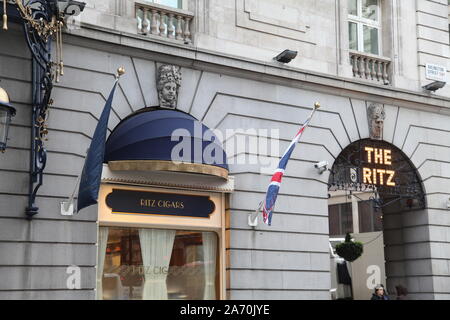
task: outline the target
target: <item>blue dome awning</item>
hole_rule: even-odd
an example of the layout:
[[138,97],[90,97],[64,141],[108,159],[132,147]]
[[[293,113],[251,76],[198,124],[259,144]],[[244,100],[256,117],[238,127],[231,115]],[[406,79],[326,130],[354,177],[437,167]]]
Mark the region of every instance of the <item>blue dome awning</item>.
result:
[[[144,108],[129,116],[120,122],[110,135],[106,143],[104,162],[113,163],[116,168],[125,167],[129,170],[142,170],[153,167],[157,170],[184,171],[211,174],[215,175],[213,170],[206,170],[205,166],[209,167],[228,172],[227,156],[217,136],[206,126],[189,114],[176,110],[156,108]],[[191,168],[202,166],[199,171]],[[157,166],[148,166],[149,163],[158,164]],[[220,176],[224,177],[223,171]]]

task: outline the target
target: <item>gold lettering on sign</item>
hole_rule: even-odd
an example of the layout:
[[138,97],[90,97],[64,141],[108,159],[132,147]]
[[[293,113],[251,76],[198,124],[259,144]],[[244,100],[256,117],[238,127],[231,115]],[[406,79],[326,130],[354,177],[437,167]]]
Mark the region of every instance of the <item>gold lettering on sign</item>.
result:
[[371,178],[372,174],[371,169],[367,168],[363,168],[363,183],[366,184],[372,184],[372,180]]
[[150,207],[154,208],[156,207],[163,208],[167,208],[184,209],[184,205],[183,201],[176,201],[164,200],[144,199],[140,199],[140,205],[143,207]]
[[375,148],[374,151],[375,156],[374,157],[375,159],[375,163],[378,164],[383,164],[383,149],[379,149]]
[[366,150],[367,154],[368,163],[372,163],[372,153],[374,150],[373,148],[369,147],[365,147],[365,152]]
[[386,172],[386,170],[377,169],[377,173],[379,174],[379,184],[382,185],[384,184],[384,175]]
[[395,171],[390,170],[386,170],[386,173],[390,175],[389,176],[386,184],[389,186],[394,186],[396,185],[395,182],[392,181],[394,177],[395,173]]
[[392,165],[391,158],[391,150],[387,149],[385,149],[384,152],[384,164],[388,165]]
[[143,207],[156,207],[155,200],[149,199],[140,199],[140,205]]
[[167,208],[183,209],[184,207],[184,203],[181,201],[175,201],[163,200],[159,200],[158,203],[158,207]]
[[[363,168],[363,184],[374,184],[391,186],[395,186],[396,184],[394,181],[395,171],[391,170],[384,169],[378,168]],[[365,147],[365,151],[367,155],[367,163],[372,164],[372,163],[381,165],[390,166],[392,165],[392,150],[388,149],[377,148],[369,147]],[[386,180],[386,175],[388,176]]]

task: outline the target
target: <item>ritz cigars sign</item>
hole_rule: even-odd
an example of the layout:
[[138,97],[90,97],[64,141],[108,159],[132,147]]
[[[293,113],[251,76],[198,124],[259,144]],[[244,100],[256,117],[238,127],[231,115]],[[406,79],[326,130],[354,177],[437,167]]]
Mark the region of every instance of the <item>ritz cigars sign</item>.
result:
[[203,218],[208,218],[215,211],[215,203],[207,196],[177,194],[157,192],[138,191],[121,189],[113,189],[111,193],[107,195],[106,200],[107,206],[112,209],[112,213],[119,214],[133,214],[156,215],[177,216]]

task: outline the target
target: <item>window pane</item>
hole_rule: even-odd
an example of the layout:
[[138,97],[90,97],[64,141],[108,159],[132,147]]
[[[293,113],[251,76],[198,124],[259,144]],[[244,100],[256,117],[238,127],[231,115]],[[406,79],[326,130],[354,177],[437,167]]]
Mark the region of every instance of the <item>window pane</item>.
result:
[[362,0],[362,17],[376,21],[379,19],[378,14],[379,9],[378,4],[378,0]]
[[354,50],[358,50],[358,35],[357,24],[355,23],[349,22],[349,49]]
[[358,1],[356,0],[348,0],[348,12],[350,15],[354,15],[356,16],[358,15],[357,6]]
[[372,201],[360,201],[362,202],[358,202],[358,206],[359,222],[360,233],[373,232],[373,212],[374,210]]
[[377,55],[379,54],[378,41],[378,31],[380,31],[376,28],[374,28],[364,25],[363,28],[364,48],[364,52],[373,54]]
[[343,204],[329,205],[329,233],[331,236],[344,235],[347,233],[352,233],[353,229],[352,208],[351,203],[341,203]]
[[383,223],[382,218],[383,220],[383,215],[382,210],[373,210],[373,230],[374,232],[379,231],[383,231]]
[[182,0],[154,0],[153,2],[167,6],[173,7],[176,8],[182,8]]
[[352,204],[350,203],[340,204],[341,218],[342,235],[344,235],[347,233],[352,233],[353,231],[353,223],[352,208]]
[[382,210],[375,210],[374,206],[372,201],[362,201],[358,203],[359,220],[360,232],[362,233],[367,232],[371,232],[382,231]]
[[207,232],[125,228],[99,228],[110,230],[107,234],[106,254],[105,255],[102,282],[103,300],[175,299],[201,300],[206,299],[216,299],[218,295],[216,284],[218,276],[217,261],[217,237],[215,233]]
[[139,236],[137,229],[131,229],[109,228],[108,238],[106,248],[106,252],[104,264],[102,284],[103,290],[103,300],[113,300],[142,299],[143,272]]
[[332,236],[336,236],[341,234],[340,229],[339,209],[339,205],[330,205],[329,208],[329,235]]

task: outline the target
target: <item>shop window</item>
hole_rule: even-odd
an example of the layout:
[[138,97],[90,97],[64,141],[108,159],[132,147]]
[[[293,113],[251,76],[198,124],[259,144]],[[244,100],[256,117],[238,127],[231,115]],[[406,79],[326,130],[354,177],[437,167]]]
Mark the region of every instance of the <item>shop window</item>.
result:
[[137,228],[99,227],[99,257],[97,281],[98,298],[106,300],[181,300],[210,300],[215,299],[219,296],[218,289],[218,244],[217,235],[213,232],[183,231],[157,229]]
[[363,52],[376,55],[381,55],[381,25],[380,20],[381,10],[379,0],[348,0],[348,13],[349,35],[349,48],[352,50]]

